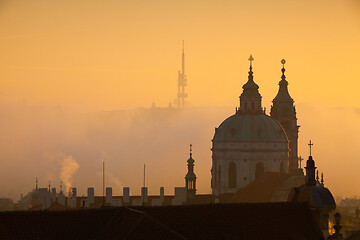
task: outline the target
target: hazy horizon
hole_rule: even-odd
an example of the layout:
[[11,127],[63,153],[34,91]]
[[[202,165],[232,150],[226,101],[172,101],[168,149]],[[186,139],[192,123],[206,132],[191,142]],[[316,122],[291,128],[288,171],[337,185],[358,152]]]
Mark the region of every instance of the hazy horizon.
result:
[[[138,193],[142,182],[142,165],[147,164],[150,194],[157,194],[160,186],[165,186],[166,193],[173,193],[174,186],[183,186],[189,143],[194,145],[195,170],[198,176],[199,193],[210,193],[211,141],[215,128],[235,111],[243,85],[247,80],[250,53],[254,58],[254,80],[260,87],[263,105],[269,114],[272,100],[276,95],[281,74],[281,59],[286,58],[285,66],[290,95],[295,101],[299,126],[299,154],[307,159],[307,142],[311,139],[314,143],[314,157],[320,172],[324,172],[326,185],[334,195],[358,196],[360,183],[357,179],[357,171],[360,167],[358,149],[360,145],[360,97],[358,93],[360,76],[360,2],[355,0],[302,0],[186,1],[106,1],[82,0],[76,1],[0,0],[0,163],[0,197],[11,197],[15,200],[35,187],[35,178],[39,177],[41,186],[46,188],[49,179],[58,189],[60,178],[66,179],[79,189],[79,194],[85,194],[87,187],[94,186],[97,194],[101,192],[101,162],[105,160],[109,171],[107,181],[113,185],[115,194],[120,194],[122,186],[130,186],[132,193]],[[190,108],[181,114],[173,113],[148,124],[146,120],[153,121],[153,116],[143,116],[133,109],[150,108],[153,102],[159,107],[166,107],[175,99],[177,91],[177,72],[181,67],[182,40],[185,41],[185,72],[187,76]]]

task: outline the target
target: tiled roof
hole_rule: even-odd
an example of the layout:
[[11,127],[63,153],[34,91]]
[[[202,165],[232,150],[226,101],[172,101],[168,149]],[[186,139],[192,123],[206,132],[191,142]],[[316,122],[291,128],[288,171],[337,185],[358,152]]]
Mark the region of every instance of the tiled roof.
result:
[[244,188],[238,191],[230,198],[229,202],[235,203],[252,202],[270,202],[274,192],[276,191],[274,190],[292,176],[291,175],[283,173],[269,172],[265,172],[264,174]]
[[0,213],[0,239],[4,239],[8,240],[15,239],[35,239],[92,239],[184,239],[181,235],[166,227],[146,214],[142,212],[124,207],[117,208],[106,208],[68,211],[40,211],[18,212],[4,212]]
[[312,217],[311,213],[306,204],[298,203],[258,203],[256,204],[217,204],[150,207],[114,207],[95,209],[89,209],[69,211],[39,211],[17,212],[6,212],[0,213],[0,239],[161,239],[253,239],[279,239],[283,240],[312,239],[323,239],[321,233]]
[[279,239],[283,240],[310,239],[314,240],[319,239],[324,239],[306,204],[285,203],[258,203],[236,204],[219,204],[197,205],[170,206],[164,207],[140,207],[139,210],[147,213],[152,217],[189,239],[250,239],[254,240],[261,239]]

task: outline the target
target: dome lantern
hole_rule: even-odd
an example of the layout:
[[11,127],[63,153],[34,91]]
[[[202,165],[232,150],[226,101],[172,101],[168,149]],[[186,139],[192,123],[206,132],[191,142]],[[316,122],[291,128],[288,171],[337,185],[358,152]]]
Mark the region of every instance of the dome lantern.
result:
[[248,60],[250,61],[250,65],[248,74],[248,80],[243,86],[243,91],[241,95],[240,96],[240,107],[239,111],[236,112],[240,113],[259,113],[263,112],[261,106],[261,98],[262,98],[258,90],[259,86],[255,83],[253,79],[252,62],[254,59],[251,54]]

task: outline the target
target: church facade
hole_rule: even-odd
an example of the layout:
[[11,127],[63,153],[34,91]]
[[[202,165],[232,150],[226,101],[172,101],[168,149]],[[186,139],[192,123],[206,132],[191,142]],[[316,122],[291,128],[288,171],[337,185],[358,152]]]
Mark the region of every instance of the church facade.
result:
[[[282,68],[282,78],[279,84],[279,92],[273,101],[273,105],[271,109],[271,116],[267,115],[261,103],[262,98],[259,92],[259,87],[254,81],[252,66],[253,59],[250,55],[250,68],[247,82],[243,86],[243,91],[240,97],[240,107],[236,109],[235,114],[224,120],[216,130],[212,142],[212,168],[211,172],[212,176],[211,185],[213,194],[217,195],[233,193],[245,187],[260,176],[265,172],[277,172],[294,174],[299,171],[297,164],[298,159],[297,154],[297,149],[298,129],[295,108],[293,104],[293,100],[290,96],[287,89],[288,82],[285,79],[285,67]],[[284,65],[285,60],[281,61]]]

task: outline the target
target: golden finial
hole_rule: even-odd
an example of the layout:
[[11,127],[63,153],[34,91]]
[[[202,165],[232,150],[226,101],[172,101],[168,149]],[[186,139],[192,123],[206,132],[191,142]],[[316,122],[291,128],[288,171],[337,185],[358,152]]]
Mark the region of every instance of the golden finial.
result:
[[283,58],[281,61],[281,65],[282,63],[284,68],[284,65],[286,62],[285,58],[284,60]]
[[254,61],[254,59],[252,55],[251,54],[248,60],[249,60],[251,65],[252,61]]

